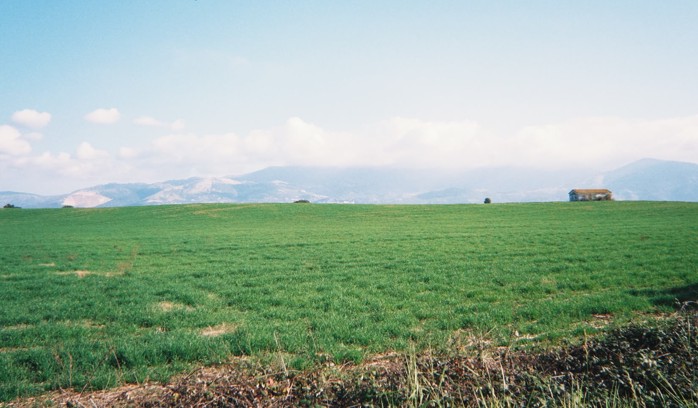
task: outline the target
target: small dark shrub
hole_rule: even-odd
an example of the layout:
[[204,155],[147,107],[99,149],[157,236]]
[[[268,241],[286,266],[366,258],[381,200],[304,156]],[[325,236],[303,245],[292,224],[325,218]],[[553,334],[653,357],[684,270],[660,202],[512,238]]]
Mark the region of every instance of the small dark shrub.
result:
[[484,204],[490,204],[491,202],[491,200],[488,196],[486,199],[485,197]]

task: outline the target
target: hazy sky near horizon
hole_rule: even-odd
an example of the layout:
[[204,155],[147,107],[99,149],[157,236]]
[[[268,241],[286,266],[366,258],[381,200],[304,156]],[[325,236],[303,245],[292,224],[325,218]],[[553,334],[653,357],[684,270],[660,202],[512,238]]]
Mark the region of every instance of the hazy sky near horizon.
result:
[[569,167],[611,169],[645,157],[698,163],[698,0],[646,1],[640,0],[596,1],[237,1],[215,0],[91,1],[5,0],[0,2],[0,190],[53,194],[107,182],[155,181],[196,176],[236,175],[273,165],[442,167],[533,166],[554,171]]

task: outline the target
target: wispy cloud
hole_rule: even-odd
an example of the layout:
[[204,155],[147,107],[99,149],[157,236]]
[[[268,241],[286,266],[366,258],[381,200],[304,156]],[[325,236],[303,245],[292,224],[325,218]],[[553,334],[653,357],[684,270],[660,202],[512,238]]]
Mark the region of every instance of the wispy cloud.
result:
[[26,109],[15,112],[12,116],[12,121],[20,125],[35,129],[39,129],[44,127],[48,125],[51,120],[51,114],[47,112],[39,112],[35,110],[31,109]]
[[93,111],[85,115],[84,119],[90,122],[100,124],[113,124],[119,121],[121,115],[118,109],[114,108],[104,109],[106,108],[101,108]]
[[133,122],[138,125],[144,126],[163,127],[167,125],[165,123],[148,116],[143,116],[136,118]]
[[184,129],[185,125],[184,121],[182,119],[178,119],[170,123],[166,122],[147,116],[142,116],[134,119],[133,123],[137,125],[143,126],[163,128],[169,129],[173,131],[180,131]]
[[86,142],[82,142],[78,147],[76,151],[76,158],[82,160],[108,159],[110,156],[107,151],[95,149],[90,143]]
[[21,138],[21,133],[14,127],[7,125],[0,125],[0,155],[4,154],[12,156],[17,156],[27,154],[31,152],[32,148],[29,142]]
[[93,147],[89,142],[81,142],[73,153],[63,152],[44,152],[39,155],[23,157],[15,162],[15,168],[19,165],[33,169],[32,171],[49,175],[53,177],[60,176],[70,179],[87,183],[96,183],[108,181],[104,178],[105,173],[117,179],[123,176],[128,166],[126,162],[115,160],[109,152]]

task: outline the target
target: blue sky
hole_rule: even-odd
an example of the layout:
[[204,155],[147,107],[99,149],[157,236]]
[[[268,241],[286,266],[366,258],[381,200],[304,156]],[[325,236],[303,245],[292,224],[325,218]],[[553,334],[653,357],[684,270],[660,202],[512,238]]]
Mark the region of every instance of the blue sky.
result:
[[63,1],[5,0],[0,3],[0,190],[59,193],[106,182],[154,181],[188,177],[235,175],[273,165],[349,165],[467,168],[494,166],[532,166],[554,170],[575,166],[608,170],[644,157],[698,162],[698,3],[694,1],[358,1],[224,1],[202,0],[124,1]]

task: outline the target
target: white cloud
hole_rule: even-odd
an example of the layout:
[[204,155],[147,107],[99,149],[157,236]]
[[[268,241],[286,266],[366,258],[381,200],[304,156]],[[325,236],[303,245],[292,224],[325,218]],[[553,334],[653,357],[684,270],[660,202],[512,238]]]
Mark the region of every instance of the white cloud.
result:
[[122,176],[128,167],[127,163],[114,160],[110,154],[106,151],[94,148],[89,142],[82,142],[77,147],[74,154],[63,152],[56,153],[50,152],[44,152],[39,155],[24,158],[17,164],[31,169],[35,172],[40,172],[55,178],[59,176],[73,180],[81,180],[85,183],[102,183]]
[[588,118],[541,126],[530,126],[521,130],[511,142],[511,147],[507,151],[509,161],[517,160],[527,165],[541,163],[554,167],[581,165],[614,167],[635,160],[646,157],[662,159],[694,162],[698,161],[698,116],[657,120],[633,120],[609,117],[601,118]]
[[[486,134],[477,123],[468,121],[458,122],[426,122],[413,119],[395,118],[355,133],[331,131],[293,116],[281,126],[255,130],[244,136],[233,133],[219,135],[173,134],[156,139],[147,150],[137,155],[145,165],[195,170],[204,174],[234,174],[274,165],[360,166],[389,165],[432,167],[457,167],[469,158],[468,165],[484,164],[483,156],[477,148],[477,136]],[[122,157],[136,157],[135,151],[123,148],[121,153]]]
[[135,119],[134,120],[134,124],[145,126],[162,127],[167,125],[165,123],[148,116],[142,116]]
[[115,123],[119,120],[121,116],[117,108],[113,108],[107,109],[100,108],[93,111],[85,115],[84,119],[92,123],[103,124],[111,124]]
[[72,177],[80,177],[82,173],[78,162],[73,159],[70,154],[63,152],[57,153],[45,152],[40,155],[33,157],[25,162],[31,166],[36,166],[38,169],[45,170],[62,175]]
[[43,138],[43,134],[36,132],[31,132],[23,134],[23,137],[29,140],[36,141],[42,140]]
[[44,127],[48,125],[51,120],[51,114],[46,112],[39,112],[35,110],[29,109],[25,109],[20,111],[15,112],[12,116],[12,121],[18,124],[31,128],[35,129],[39,129]]
[[72,154],[48,152],[38,155],[30,155],[32,148],[20,131],[11,126],[0,126],[0,154],[6,158],[0,161],[0,181],[6,168],[33,178],[60,176],[74,184],[88,185],[114,181],[153,181],[194,176],[236,175],[275,165],[358,166],[394,166],[418,168],[457,168],[462,169],[495,166],[534,167],[553,170],[572,167],[606,171],[645,157],[669,160],[698,162],[698,115],[688,117],[653,120],[640,120],[617,118],[586,118],[523,128],[510,135],[498,135],[474,121],[434,121],[397,117],[350,132],[330,130],[296,117],[291,118],[279,126],[254,130],[244,135],[233,133],[206,135],[174,133],[155,139],[147,146],[124,146],[112,154],[87,142],[80,143]]
[[438,122],[398,117],[382,123],[380,127],[380,134],[388,135],[383,145],[379,147],[381,154],[385,156],[389,164],[411,167],[474,167],[487,165],[492,162],[494,154],[492,149],[502,141],[485,131],[477,122],[467,121]]
[[170,135],[158,138],[152,144],[152,153],[159,161],[186,164],[198,164],[204,166],[208,164],[213,165],[217,162],[235,160],[241,153],[239,146],[240,139],[235,133],[228,133],[230,134],[198,136],[193,134],[181,135]]
[[589,118],[554,124],[526,127],[511,135],[498,135],[474,121],[427,121],[411,118],[393,118],[353,132],[341,132],[328,130],[294,116],[281,126],[251,131],[246,135],[231,133],[218,135],[174,134],[158,138],[145,150],[122,149],[121,158],[139,161],[139,165],[171,172],[190,171],[187,175],[224,174],[237,174],[273,165],[362,166],[394,166],[418,168],[474,168],[492,166],[530,166],[554,170],[571,166],[586,168],[596,167],[605,170],[645,157],[673,160],[696,161],[698,157],[698,117],[650,121],[638,121],[613,118]]
[[122,159],[128,160],[131,159],[135,158],[139,155],[139,151],[137,149],[129,147],[121,147],[119,150],[118,156]]
[[76,158],[82,160],[86,160],[109,159],[109,153],[105,151],[96,149],[90,144],[86,142],[82,142],[78,147],[76,151]]
[[11,126],[5,125],[0,125],[0,154],[6,154],[12,156],[17,156],[30,153],[32,149],[31,145],[25,140],[21,139],[21,134],[18,130]]
[[181,119],[177,119],[168,126],[174,131],[180,131],[184,129],[185,127],[185,122]]
[[185,125],[184,121],[182,119],[178,119],[170,123],[164,122],[148,116],[142,116],[134,119],[134,124],[145,126],[153,127],[166,128],[175,131],[180,131],[184,129]]

